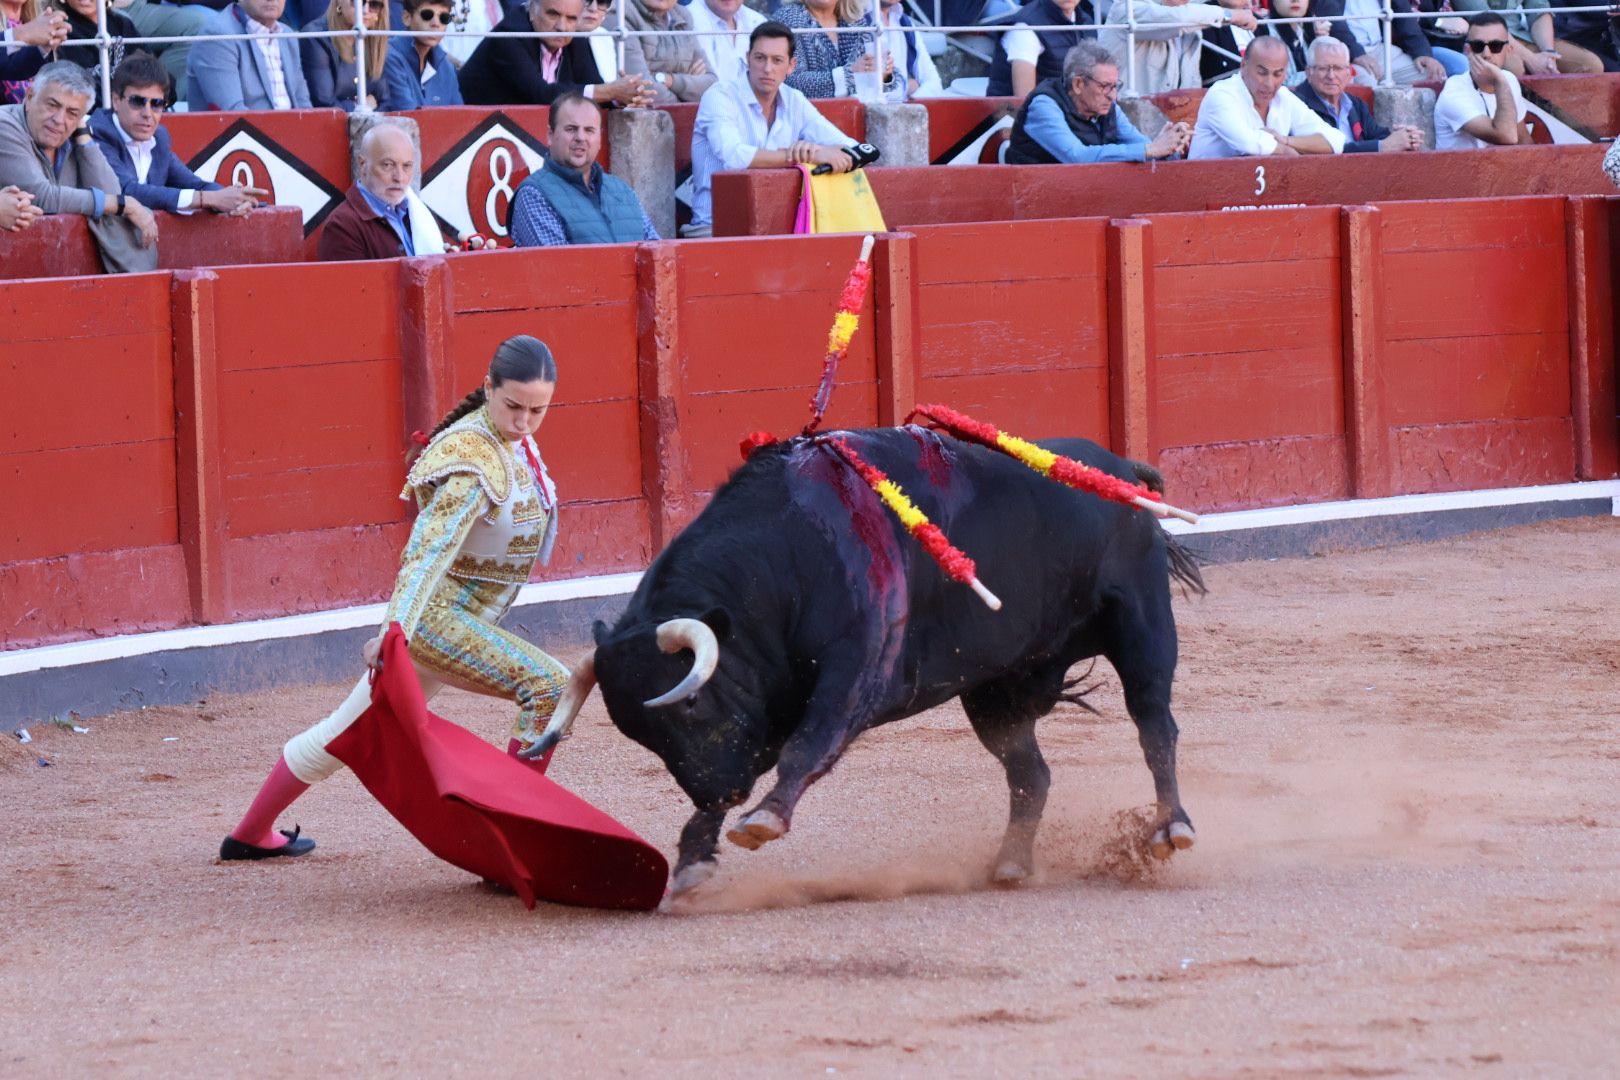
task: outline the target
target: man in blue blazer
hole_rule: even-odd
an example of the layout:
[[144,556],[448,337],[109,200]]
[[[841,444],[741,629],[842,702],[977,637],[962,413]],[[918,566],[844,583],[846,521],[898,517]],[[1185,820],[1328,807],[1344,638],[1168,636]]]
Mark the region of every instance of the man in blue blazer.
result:
[[1422,133],[1414,127],[1398,126],[1392,130],[1378,125],[1369,106],[1357,96],[1347,93],[1351,78],[1349,49],[1335,37],[1316,37],[1307,49],[1306,81],[1292,89],[1296,96],[1325,122],[1346,135],[1343,153],[1388,152],[1420,150],[1424,148]]
[[199,208],[240,216],[252,210],[265,192],[259,189],[237,186],[226,188],[198,177],[172,152],[169,133],[160,126],[168,88],[166,65],[150,54],[137,50],[127,55],[114,71],[111,81],[114,107],[93,112],[89,122],[91,134],[121,184],[121,190],[150,209],[174,212]]
[[192,111],[231,111],[311,108],[310,99],[302,68],[298,46],[288,27],[278,21],[285,7],[285,0],[239,0],[212,16],[203,27],[204,35],[249,33],[255,35],[252,40],[196,42],[191,51],[187,83],[188,108]]

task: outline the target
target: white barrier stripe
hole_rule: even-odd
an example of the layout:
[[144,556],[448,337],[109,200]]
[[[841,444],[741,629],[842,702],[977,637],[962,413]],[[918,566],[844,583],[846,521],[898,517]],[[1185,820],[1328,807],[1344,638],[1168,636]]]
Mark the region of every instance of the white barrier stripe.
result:
[[[34,671],[75,666],[164,652],[310,636],[327,632],[379,626],[387,610],[387,604],[374,604],[259,620],[126,635],[0,653],[0,678]],[[539,604],[624,595],[633,592],[642,575],[636,572],[527,584],[520,589],[513,609]]]
[[[1192,537],[1309,524],[1543,503],[1609,499],[1611,515],[1620,517],[1620,481],[1597,481],[1528,487],[1400,496],[1379,499],[1351,500],[1207,514],[1196,527],[1173,519],[1160,523],[1169,534]],[[383,603],[276,618],[119,636],[0,653],[0,677],[172,651],[309,636],[321,633],[379,625],[387,607]],[[525,585],[520,591],[513,608],[560,601],[627,595],[634,591],[643,575],[633,572]]]
[[1620,517],[1620,481],[1610,480],[1527,487],[1409,495],[1375,499],[1336,501],[1202,515],[1197,527],[1171,518],[1160,523],[1166,532],[1195,538],[1200,535],[1296,525],[1554,502],[1564,502],[1611,498],[1611,513]]

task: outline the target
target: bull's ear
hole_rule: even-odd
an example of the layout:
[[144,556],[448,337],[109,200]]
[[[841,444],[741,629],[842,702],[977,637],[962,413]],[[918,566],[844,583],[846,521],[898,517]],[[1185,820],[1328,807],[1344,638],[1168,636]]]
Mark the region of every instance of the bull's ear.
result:
[[610,628],[601,620],[594,620],[592,626],[591,631],[594,642],[599,647],[604,643],[610,632]]
[[704,613],[701,617],[701,621],[707,625],[715,634],[717,641],[722,644],[728,640],[731,630],[731,619],[728,612],[724,608],[716,607]]

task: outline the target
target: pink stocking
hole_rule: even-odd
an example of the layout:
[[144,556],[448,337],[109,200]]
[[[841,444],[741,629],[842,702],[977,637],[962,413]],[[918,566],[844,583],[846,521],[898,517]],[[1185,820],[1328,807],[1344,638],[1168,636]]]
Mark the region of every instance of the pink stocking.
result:
[[288,842],[287,838],[273,830],[276,820],[309,786],[295,777],[282,756],[271,772],[240,824],[230,834],[234,839],[257,847],[270,849],[279,848]]

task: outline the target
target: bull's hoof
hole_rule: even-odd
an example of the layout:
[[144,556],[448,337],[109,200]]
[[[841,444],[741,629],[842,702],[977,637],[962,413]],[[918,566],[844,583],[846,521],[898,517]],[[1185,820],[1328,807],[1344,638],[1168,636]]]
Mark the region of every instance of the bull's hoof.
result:
[[750,851],[756,850],[764,844],[781,837],[787,830],[787,826],[779,816],[772,811],[761,809],[748,814],[735,828],[727,831],[727,839],[733,843]]
[[677,870],[674,881],[669,882],[669,899],[673,900],[692,891],[714,876],[714,871],[719,870],[719,864],[711,858],[704,858]]
[[999,861],[994,870],[991,879],[994,884],[1000,886],[1016,886],[1021,884],[1033,874],[1031,868],[1026,864],[1014,859],[1004,859]]
[[1185,850],[1192,847],[1196,840],[1196,834],[1190,825],[1178,820],[1160,828],[1153,835],[1150,842],[1150,851],[1154,858],[1167,861],[1177,850]]

